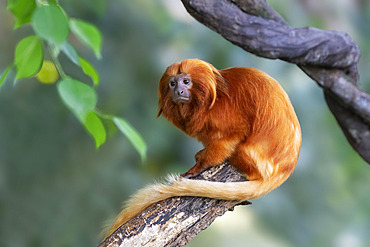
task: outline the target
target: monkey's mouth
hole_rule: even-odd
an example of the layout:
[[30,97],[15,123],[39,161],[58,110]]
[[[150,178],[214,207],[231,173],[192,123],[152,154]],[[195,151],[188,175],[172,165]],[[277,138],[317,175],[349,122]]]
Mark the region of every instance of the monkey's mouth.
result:
[[187,103],[188,103],[192,100],[191,99],[190,97],[180,96],[178,97],[177,97],[174,99],[173,100],[176,104]]

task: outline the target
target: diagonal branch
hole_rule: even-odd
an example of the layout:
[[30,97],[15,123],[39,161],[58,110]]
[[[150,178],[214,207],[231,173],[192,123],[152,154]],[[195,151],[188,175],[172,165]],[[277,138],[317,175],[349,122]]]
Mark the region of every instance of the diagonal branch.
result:
[[[227,201],[208,198],[196,197],[173,197],[155,204],[146,209],[139,215],[133,218],[121,226],[101,243],[98,247],[150,246],[184,246],[201,231],[205,229],[218,217],[231,210],[239,204],[235,201]],[[219,166],[210,168],[193,178],[196,179],[206,179],[212,181],[227,182],[246,181],[245,177],[229,163],[227,162]],[[243,205],[251,204],[247,200]]]
[[263,0],[182,0],[186,9],[193,17],[231,42],[247,51],[259,56],[272,59],[279,59],[296,64],[322,88],[329,107],[339,124],[352,147],[370,164],[370,95],[361,90],[357,86],[358,77],[357,65],[360,54],[359,48],[349,35],[343,32],[335,31],[326,31],[310,27],[302,28],[295,28],[288,26],[282,17],[278,14]]

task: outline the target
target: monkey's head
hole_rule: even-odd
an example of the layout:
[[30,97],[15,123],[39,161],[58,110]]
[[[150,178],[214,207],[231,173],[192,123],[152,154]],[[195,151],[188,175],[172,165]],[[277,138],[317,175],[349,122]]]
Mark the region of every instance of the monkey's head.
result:
[[175,63],[168,67],[161,78],[159,84],[159,107],[158,117],[162,114],[167,118],[171,118],[179,113],[184,117],[188,114],[191,114],[193,109],[199,111],[200,108],[211,109],[215,102],[218,95],[221,94],[227,94],[228,87],[226,82],[223,78],[218,70],[210,64],[201,60],[195,59],[188,59],[181,62]]

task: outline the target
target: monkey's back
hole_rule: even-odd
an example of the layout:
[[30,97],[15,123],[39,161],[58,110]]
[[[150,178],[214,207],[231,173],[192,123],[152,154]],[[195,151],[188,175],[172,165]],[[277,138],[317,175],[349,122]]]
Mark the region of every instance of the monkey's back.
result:
[[251,153],[248,155],[261,156],[269,162],[275,165],[273,173],[278,172],[287,172],[290,174],[294,169],[298,158],[301,142],[301,132],[299,123],[293,107],[287,94],[277,81],[262,71],[253,68],[237,67],[220,70],[221,75],[227,80],[230,92],[230,103],[235,109],[239,116],[234,116],[243,119],[251,124],[246,126],[249,130],[245,130],[248,135],[243,145],[250,150],[253,149],[254,154]]

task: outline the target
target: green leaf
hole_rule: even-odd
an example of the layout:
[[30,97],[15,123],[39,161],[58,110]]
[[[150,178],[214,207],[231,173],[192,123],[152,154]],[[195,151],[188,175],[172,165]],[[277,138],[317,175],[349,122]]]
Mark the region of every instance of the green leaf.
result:
[[14,15],[16,18],[16,22],[14,26],[14,29],[18,28],[24,24],[31,22],[31,18],[32,14],[36,8],[36,1],[24,0],[8,0],[8,2],[7,9],[11,11]]
[[126,121],[124,119],[117,117],[113,117],[113,121],[117,127],[128,139],[138,152],[140,154],[142,161],[146,161],[146,152],[147,148],[145,142],[138,132]]
[[95,91],[89,86],[79,81],[75,80],[71,78],[66,78],[59,81],[58,86],[57,86],[59,94],[63,101],[67,106],[77,117],[82,123],[84,122],[86,117],[89,113],[95,109],[97,98]]
[[2,85],[3,84],[12,68],[12,65],[10,65],[10,67],[9,65],[1,75],[0,78],[0,89]]
[[62,47],[62,50],[69,59],[74,63],[79,66],[80,66],[79,59],[79,57],[76,51],[73,46],[70,43],[66,42],[65,42]]
[[58,46],[62,44],[67,38],[69,34],[68,18],[60,7],[55,5],[45,5],[38,8],[34,13],[32,17],[33,28],[38,35],[49,42],[51,42]]
[[83,71],[86,75],[90,76],[93,81],[93,82],[95,86],[98,85],[99,81],[99,76],[94,67],[87,61],[81,57],[79,57],[79,63]]
[[88,113],[83,123],[88,132],[91,134],[94,139],[96,144],[96,148],[98,148],[105,142],[106,138],[106,131],[103,124],[101,120],[97,115],[96,113],[92,111],[93,112]]
[[20,78],[30,77],[36,74],[40,70],[43,60],[43,53],[42,42],[38,37],[34,36],[30,36],[21,40],[17,45],[15,51],[15,57],[14,61],[17,71],[16,80]]
[[83,43],[91,48],[94,52],[97,58],[100,59],[101,57],[101,44],[102,40],[101,35],[98,29],[93,25],[89,23],[79,20],[70,18],[70,26],[71,30]]

